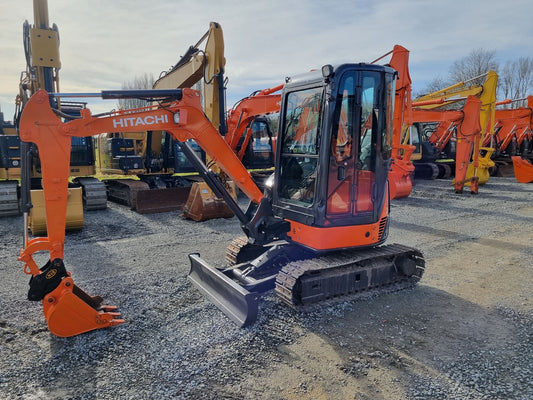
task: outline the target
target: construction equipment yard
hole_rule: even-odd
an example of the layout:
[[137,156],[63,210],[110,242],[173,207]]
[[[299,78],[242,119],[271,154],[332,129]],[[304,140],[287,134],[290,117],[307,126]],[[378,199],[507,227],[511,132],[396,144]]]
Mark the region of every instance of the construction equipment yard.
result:
[[40,302],[27,302],[28,282],[16,257],[22,244],[22,216],[6,217],[0,223],[0,274],[0,399],[433,399],[533,399],[533,284],[532,261],[533,187],[510,178],[492,177],[477,195],[455,194],[449,180],[417,181],[410,196],[392,201],[389,243],[401,243],[422,250],[426,261],[426,272],[415,288],[354,301],[333,302],[303,311],[290,308],[271,292],[261,300],[258,320],[251,327],[239,328],[199,293],[186,278],[189,271],[188,253],[198,251],[208,262],[222,267],[224,251],[232,239],[242,234],[237,218],[208,220],[200,223],[184,219],[179,211],[142,215],[110,202],[107,209],[87,212],[84,230],[66,234],[65,260],[76,282],[90,292],[98,292],[109,302],[118,306],[126,323],[68,338],[58,338],[48,331]]

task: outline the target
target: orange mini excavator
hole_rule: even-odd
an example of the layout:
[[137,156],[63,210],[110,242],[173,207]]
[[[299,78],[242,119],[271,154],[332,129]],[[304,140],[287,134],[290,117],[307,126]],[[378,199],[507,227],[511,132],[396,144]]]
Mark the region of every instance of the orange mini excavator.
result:
[[[25,271],[32,275],[29,298],[42,301],[50,332],[60,336],[70,336],[124,322],[112,307],[101,306],[102,300],[99,296],[89,296],[76,286],[64,265],[65,212],[68,184],[68,163],[71,137],[81,137],[111,131],[118,126],[123,130],[158,129],[170,133],[215,193],[226,201],[238,219],[250,245],[258,250],[241,257],[241,263],[220,269],[211,266],[197,254],[190,254],[191,269],[188,278],[230,318],[240,326],[251,324],[256,318],[261,294],[274,289],[284,302],[295,307],[337,298],[350,299],[364,292],[397,289],[415,284],[422,277],[425,262],[420,251],[400,244],[383,245],[388,234],[390,197],[388,174],[391,165],[396,71],[388,66],[358,63],[335,66],[326,65],[321,69],[287,79],[281,95],[281,106],[274,175],[265,193],[261,192],[233,150],[202,112],[199,92],[191,89],[101,92],[102,98],[135,97],[157,99],[156,105],[144,108],[94,115],[86,108],[79,118],[64,123],[51,107],[48,92],[40,91],[30,99],[23,112],[20,127],[21,138],[36,144],[41,155],[49,236],[27,240],[19,258],[25,265]],[[244,212],[214,173],[208,169],[187,140],[193,138],[250,199],[250,206]],[[36,251],[50,252],[50,261],[40,269],[32,258]]]

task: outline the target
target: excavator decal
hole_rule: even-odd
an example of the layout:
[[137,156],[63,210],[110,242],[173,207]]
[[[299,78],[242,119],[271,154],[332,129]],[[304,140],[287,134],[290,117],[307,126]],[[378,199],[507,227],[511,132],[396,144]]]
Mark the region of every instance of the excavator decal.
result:
[[143,118],[139,117],[130,117],[126,118],[126,117],[118,119],[113,119],[113,128],[120,128],[135,127],[135,128],[143,126],[164,123],[168,123],[168,116],[163,114],[164,115],[156,115],[152,116],[150,115]]

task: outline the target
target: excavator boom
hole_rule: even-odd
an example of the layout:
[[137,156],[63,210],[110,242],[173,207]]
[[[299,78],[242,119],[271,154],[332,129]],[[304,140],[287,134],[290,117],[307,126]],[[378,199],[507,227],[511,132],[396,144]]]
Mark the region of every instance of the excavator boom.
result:
[[414,166],[411,161],[411,155],[416,148],[411,145],[402,144],[402,136],[404,131],[408,129],[412,124],[411,105],[411,81],[408,64],[409,56],[409,51],[401,45],[395,45],[392,51],[381,57],[373,62],[374,63],[389,54],[393,54],[388,64],[398,72],[398,80],[396,86],[396,92],[394,110],[394,116],[392,146],[392,163],[389,175],[389,182],[391,194],[391,199],[406,197],[411,193],[412,187],[412,177],[414,173]]
[[[204,116],[200,103],[199,93],[190,89],[174,91],[181,101],[162,106],[112,113],[104,117],[93,117],[88,109],[82,110],[81,118],[64,123],[51,109],[48,92],[41,90],[30,98],[23,112],[20,124],[20,134],[23,141],[35,143],[39,149],[42,165],[42,178],[46,204],[46,216],[48,224],[48,236],[28,240],[18,259],[25,263],[25,273],[32,275],[30,290],[32,300],[42,300],[45,314],[50,331],[58,336],[71,336],[91,330],[117,325],[123,322],[113,306],[103,306],[100,296],[89,296],[76,286],[63,264],[71,137],[83,137],[117,129],[134,131],[141,127],[165,130],[172,133],[175,138],[183,142],[190,138],[197,140],[220,164],[225,166],[228,174],[253,202],[260,203],[263,195],[228,145]],[[51,260],[40,269],[36,264],[32,256],[39,251],[48,251]],[[104,92],[103,97],[109,96]]]

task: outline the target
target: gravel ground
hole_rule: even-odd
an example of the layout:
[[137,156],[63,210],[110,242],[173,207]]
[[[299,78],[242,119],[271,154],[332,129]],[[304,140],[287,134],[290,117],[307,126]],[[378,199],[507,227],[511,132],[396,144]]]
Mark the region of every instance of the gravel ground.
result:
[[533,185],[519,184],[512,178],[493,178],[474,195],[456,195],[447,181],[420,181],[408,198],[393,201],[389,243],[397,242],[421,249],[427,262],[426,273],[416,288],[365,299],[325,305],[304,313],[287,308],[271,293],[263,298],[257,324],[240,330],[202,296],[186,279],[189,268],[187,253],[198,252],[209,262],[222,266],[226,245],[241,232],[236,218],[199,223],[183,219],[179,212],[141,216],[110,202],[107,210],[87,213],[85,230],[67,235],[65,261],[76,283],[89,293],[102,295],[108,303],[118,305],[127,323],[113,328],[95,331],[70,338],[56,338],[47,331],[41,304],[26,301],[28,279],[16,258],[22,242],[22,217],[0,219],[0,308],[0,399],[355,399],[360,400],[425,399],[533,399],[533,284],[532,263]]

